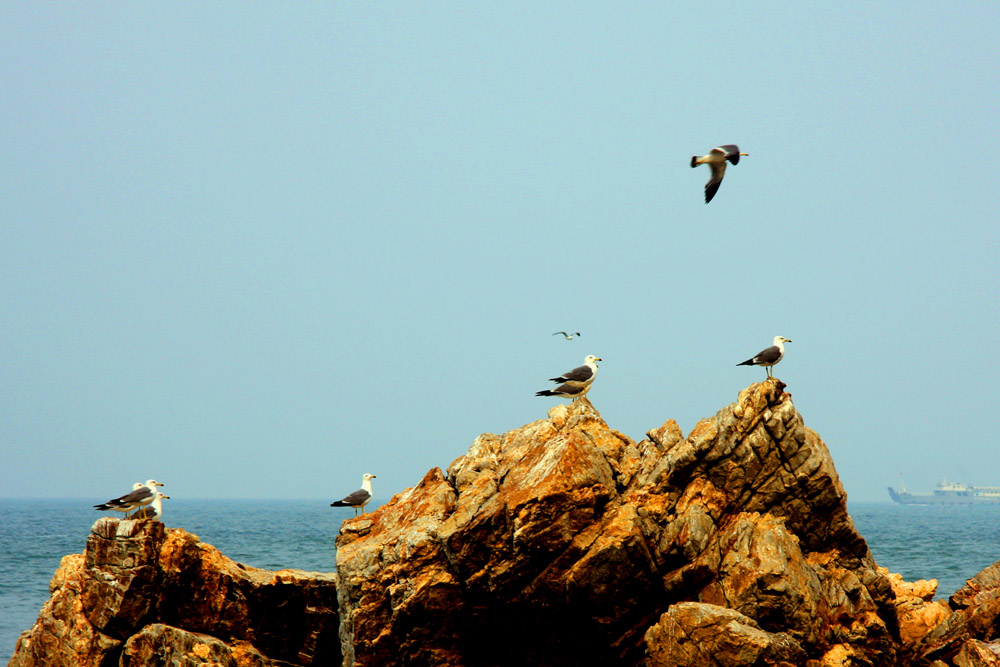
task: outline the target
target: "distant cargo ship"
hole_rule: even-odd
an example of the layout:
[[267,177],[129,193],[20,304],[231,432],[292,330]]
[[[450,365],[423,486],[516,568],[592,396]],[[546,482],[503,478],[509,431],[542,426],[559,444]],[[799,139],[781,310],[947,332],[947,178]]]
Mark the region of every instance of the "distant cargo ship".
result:
[[896,489],[888,487],[889,494],[892,500],[899,504],[936,505],[1000,505],[1000,486],[976,486],[945,481],[937,484],[936,489],[931,493],[910,493],[904,488]]

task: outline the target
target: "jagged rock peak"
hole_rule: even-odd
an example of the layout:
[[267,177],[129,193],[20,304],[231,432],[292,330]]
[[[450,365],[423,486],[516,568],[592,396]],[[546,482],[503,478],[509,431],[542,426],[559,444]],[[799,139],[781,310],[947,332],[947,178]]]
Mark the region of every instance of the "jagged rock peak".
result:
[[338,570],[343,646],[349,664],[549,665],[654,663],[664,626],[685,633],[684,614],[661,621],[675,603],[694,601],[736,611],[752,621],[742,624],[774,637],[774,655],[822,656],[830,650],[891,660],[896,621],[891,609],[892,591],[846,512],[846,497],[824,443],[803,423],[781,381],[770,379],[742,391],[735,403],[697,424],[686,438],[671,419],[637,443],[609,427],[587,399],[552,408],[546,418],[501,435],[484,434],[444,472],[437,469],[364,520],[346,521],[338,542]]

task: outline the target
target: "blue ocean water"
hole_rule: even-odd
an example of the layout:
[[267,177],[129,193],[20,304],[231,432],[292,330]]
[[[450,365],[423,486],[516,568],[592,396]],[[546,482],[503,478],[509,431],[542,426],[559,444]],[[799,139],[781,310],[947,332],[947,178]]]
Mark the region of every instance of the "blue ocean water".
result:
[[[334,540],[341,522],[354,514],[352,510],[330,508],[328,502],[313,500],[233,500],[213,501],[172,498],[164,503],[165,523],[171,527],[181,527],[220,549],[228,557],[248,565],[270,569],[291,568],[324,572],[333,571],[335,560]],[[938,597],[946,597],[965,584],[965,580],[1000,559],[1000,507],[927,507],[903,506],[887,503],[850,503],[849,510],[859,532],[865,537],[878,563],[910,580],[933,578],[939,579]],[[48,584],[63,555],[82,553],[89,530],[98,515],[85,500],[22,500],[0,499],[0,656],[11,656],[19,633],[31,627],[48,595]]]

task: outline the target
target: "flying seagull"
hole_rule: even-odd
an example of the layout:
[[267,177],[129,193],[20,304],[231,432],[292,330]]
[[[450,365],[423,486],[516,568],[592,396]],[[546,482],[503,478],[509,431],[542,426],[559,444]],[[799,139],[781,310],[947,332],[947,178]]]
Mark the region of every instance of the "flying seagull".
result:
[[162,505],[162,500],[171,498],[167,495],[157,492],[149,506],[137,510],[132,516],[133,519],[150,519],[157,520],[162,522],[162,516],[163,512]]
[[353,507],[355,510],[356,517],[359,507],[364,514],[364,506],[372,499],[372,488],[370,480],[377,476],[366,472],[362,477],[362,488],[350,494],[341,500],[331,503],[331,507]]
[[562,334],[566,340],[571,340],[581,335],[580,332],[570,333],[563,331],[559,331],[552,334],[553,336]]
[[763,350],[753,357],[737,365],[753,365],[766,367],[768,378],[773,376],[771,367],[781,361],[784,355],[784,343],[793,341],[781,336],[775,336],[773,340],[773,345]]
[[725,173],[727,160],[734,165],[738,164],[740,157],[749,154],[740,152],[737,145],[722,145],[711,150],[706,156],[692,156],[690,164],[692,168],[702,164],[708,164],[711,170],[711,177],[705,186],[705,200],[706,204],[712,200],[720,186]]
[[537,392],[535,396],[554,396],[579,398],[585,395],[596,377],[598,368],[596,362],[603,360],[593,355],[588,355],[584,361],[584,365],[578,367],[557,377],[549,380],[561,384],[553,390],[545,390]]
[[153,501],[156,493],[156,487],[164,485],[151,478],[144,483],[136,483],[133,487],[133,491],[117,498],[108,501],[99,505],[94,505],[95,509],[103,511],[109,510],[121,511],[126,513],[126,518],[128,512],[134,509],[148,505]]

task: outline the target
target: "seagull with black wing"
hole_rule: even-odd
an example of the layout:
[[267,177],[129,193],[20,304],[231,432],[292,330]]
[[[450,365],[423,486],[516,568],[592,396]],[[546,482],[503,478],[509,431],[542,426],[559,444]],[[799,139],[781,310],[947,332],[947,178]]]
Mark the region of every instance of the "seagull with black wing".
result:
[[553,390],[545,390],[536,392],[536,396],[555,396],[576,399],[585,396],[596,377],[598,368],[596,362],[603,359],[589,354],[584,361],[584,365],[578,367],[557,377],[550,378],[551,382],[562,383]]
[[784,353],[784,343],[793,341],[782,336],[775,336],[773,340],[773,345],[763,350],[753,357],[736,365],[753,365],[766,367],[767,377],[773,377],[772,367],[782,360]]
[[553,336],[558,335],[562,335],[567,340],[571,340],[581,335],[580,332],[570,333],[563,331],[559,331],[552,334]]
[[357,516],[357,511],[360,507],[362,513],[364,513],[364,508],[371,499],[373,495],[371,482],[376,476],[366,472],[362,477],[362,488],[350,494],[341,500],[331,503],[331,507],[351,507],[355,509],[355,516]]
[[127,517],[129,511],[143,507],[152,503],[156,495],[158,487],[164,485],[151,478],[144,483],[137,483],[133,486],[133,490],[129,493],[96,506],[94,508],[101,511],[112,510],[125,512]]
[[162,500],[171,498],[167,495],[157,492],[149,505],[138,510],[132,515],[132,519],[150,519],[162,522],[163,511],[162,504]]
[[690,164],[692,168],[702,164],[708,164],[711,170],[711,176],[705,187],[705,200],[706,204],[712,200],[719,189],[725,173],[727,161],[734,165],[738,164],[740,157],[749,154],[740,152],[738,146],[733,144],[719,146],[713,149],[707,154],[703,156],[692,156]]

